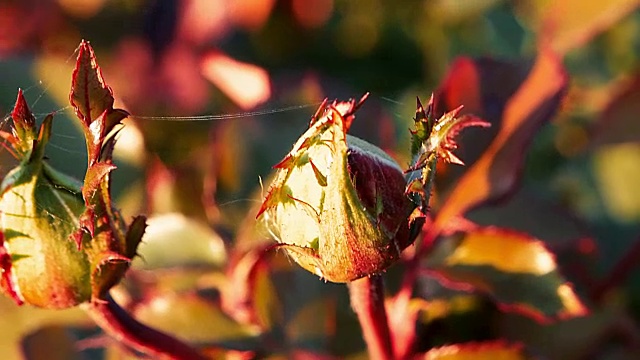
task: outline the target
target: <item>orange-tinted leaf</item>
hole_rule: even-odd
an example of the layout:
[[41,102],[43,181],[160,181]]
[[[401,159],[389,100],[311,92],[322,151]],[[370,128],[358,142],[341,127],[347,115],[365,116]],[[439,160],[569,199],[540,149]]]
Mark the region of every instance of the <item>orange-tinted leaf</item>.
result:
[[618,21],[633,11],[640,5],[640,1],[636,0],[585,1],[579,0],[566,0],[562,1],[544,1],[531,2],[540,4],[536,12],[541,15],[542,41],[548,44],[560,54],[565,54],[571,50],[584,45],[592,38]]
[[204,76],[218,87],[241,108],[246,110],[253,108],[269,99],[271,95],[271,86],[269,74],[262,68],[255,65],[240,62],[224,54],[217,52],[212,52],[204,56],[202,64],[202,72]]
[[[489,146],[458,182],[438,213],[433,227],[436,232],[454,217],[460,215],[484,202],[497,200],[512,191],[519,181],[527,147],[535,134],[536,130],[553,116],[561,101],[567,84],[567,77],[559,60],[552,52],[543,49],[528,76],[513,95],[509,97],[501,88],[479,88],[480,84],[469,84],[462,78],[456,78],[455,83],[447,82],[442,94],[443,98],[458,101],[469,99],[472,105],[470,111],[498,127],[498,133]],[[505,76],[509,85],[503,87],[508,90],[519,77],[519,69],[515,67]],[[479,61],[473,64],[478,75],[498,65],[492,63],[488,69],[483,69],[489,63]],[[458,62],[463,64],[469,74],[475,74],[469,69],[472,65],[467,62]],[[468,75],[473,79],[477,75]],[[465,94],[469,90],[473,94]],[[499,110],[504,105],[504,111]],[[483,103],[477,104],[478,99]]]
[[541,322],[546,322],[560,318],[567,318],[584,315],[588,312],[569,283],[559,273],[554,256],[541,241],[524,234],[502,228],[486,227],[473,229],[461,234],[461,238],[455,248],[439,259],[435,259],[433,264],[429,264],[430,270],[445,286],[467,290],[475,289],[492,297],[503,310],[520,312]]
[[525,353],[521,344],[510,344],[504,341],[495,341],[491,342],[455,344],[432,349],[425,354],[423,359],[428,360],[522,360],[529,358]]
[[[274,6],[275,2],[274,0],[235,0],[233,5],[225,9],[225,10],[232,21],[240,27],[251,30],[260,29],[269,18]],[[205,22],[209,22],[212,21],[207,16]]]

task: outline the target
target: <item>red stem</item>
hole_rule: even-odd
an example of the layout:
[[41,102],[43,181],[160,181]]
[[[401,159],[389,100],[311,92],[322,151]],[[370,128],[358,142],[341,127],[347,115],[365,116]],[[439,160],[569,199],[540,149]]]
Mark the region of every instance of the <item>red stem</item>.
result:
[[370,359],[377,360],[388,360],[393,359],[394,353],[384,301],[384,296],[383,281],[381,275],[373,275],[352,282],[348,284],[352,308],[356,313],[362,328],[364,338],[368,348]]
[[601,301],[611,288],[615,287],[624,282],[629,276],[634,267],[637,267],[640,262],[640,239],[637,239],[633,245],[615,265],[608,275],[593,288],[592,293],[592,298],[596,301]]
[[126,345],[153,358],[171,359],[180,360],[203,360],[207,359],[193,348],[179,340],[175,338],[145,325],[132,318],[127,311],[122,308],[113,300],[111,296],[107,296],[105,300],[90,302],[84,308],[97,325],[117,341]]

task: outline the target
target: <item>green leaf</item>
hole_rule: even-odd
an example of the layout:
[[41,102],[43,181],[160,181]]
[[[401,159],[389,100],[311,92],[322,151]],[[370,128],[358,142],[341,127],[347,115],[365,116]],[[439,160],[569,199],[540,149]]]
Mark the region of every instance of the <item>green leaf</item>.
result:
[[434,257],[428,265],[429,271],[445,286],[456,289],[480,291],[494,299],[500,308],[506,311],[515,311],[543,322],[585,315],[587,310],[572,288],[558,271],[554,256],[541,241],[524,234],[507,229],[492,227],[479,227],[460,234],[457,244],[450,250],[445,249],[443,256]]

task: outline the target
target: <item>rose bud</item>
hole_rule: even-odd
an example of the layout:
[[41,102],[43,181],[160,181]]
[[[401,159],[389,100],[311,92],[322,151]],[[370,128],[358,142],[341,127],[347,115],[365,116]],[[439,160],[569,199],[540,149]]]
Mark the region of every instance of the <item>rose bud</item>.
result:
[[309,128],[294,145],[290,153],[276,166],[277,172],[258,215],[271,233],[294,260],[304,268],[326,280],[334,282],[347,282],[382,271],[399,258],[401,251],[413,242],[422,221],[410,221],[410,216],[415,206],[405,194],[405,180],[402,168],[381,149],[365,141],[346,134],[357,111],[367,95],[359,101],[335,102],[329,106],[324,102],[313,119]]
[[2,182],[0,203],[3,237],[2,245],[6,253],[11,256],[10,267],[3,267],[3,289],[19,303],[24,302],[40,307],[61,308],[72,306],[88,298],[91,293],[90,285],[84,275],[88,270],[88,260],[86,254],[79,252],[69,237],[77,226],[77,220],[84,208],[84,204],[79,185],[54,170],[43,161],[44,149],[51,135],[52,115],[45,118],[38,132],[35,121],[20,92],[12,116],[14,124],[12,136],[5,136],[13,147],[14,154],[22,162],[8,174]]
[[[0,244],[1,286],[4,292],[19,304],[26,303],[43,308],[68,308],[101,296],[122,276],[130,258],[134,255],[137,243],[144,227],[144,220],[135,220],[128,234],[124,233],[126,227],[113,211],[109,214],[103,213],[96,207],[92,212],[99,215],[103,224],[100,231],[96,228],[93,236],[86,234],[80,237],[80,243],[74,241],[82,223],[87,224],[92,220],[86,217],[87,207],[82,191],[83,184],[53,169],[45,160],[44,150],[51,136],[53,115],[48,115],[38,128],[20,90],[12,115],[13,123],[12,133],[0,132],[9,145],[8,150],[20,161],[19,165],[8,173],[2,182],[0,190]],[[105,228],[111,235],[107,239]]]

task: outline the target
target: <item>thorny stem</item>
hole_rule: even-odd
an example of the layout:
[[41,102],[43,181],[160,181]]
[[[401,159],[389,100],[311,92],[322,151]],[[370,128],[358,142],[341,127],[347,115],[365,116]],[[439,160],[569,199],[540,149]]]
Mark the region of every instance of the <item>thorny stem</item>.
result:
[[[396,303],[403,303],[408,304],[413,294],[414,288],[418,277],[420,262],[422,258],[426,255],[433,245],[437,234],[430,229],[421,233],[422,238],[416,247],[413,256],[408,259],[405,264],[405,270],[401,285],[400,291],[395,296]],[[422,175],[424,190],[423,208],[421,210],[427,218],[425,225],[429,228],[428,224],[432,222],[429,219],[429,210],[428,205],[432,194],[437,162],[437,156],[434,154],[427,159]],[[402,357],[407,356],[415,340],[415,331],[409,335],[405,335],[404,342],[396,344],[396,355]],[[405,306],[406,315],[409,315],[409,310]]]
[[633,245],[615,265],[614,267],[605,278],[594,286],[592,291],[591,298],[597,301],[602,301],[603,299],[610,289],[624,282],[629,276],[634,267],[637,267],[640,262],[640,238],[638,238]]
[[93,301],[83,306],[86,311],[99,327],[116,340],[132,348],[153,358],[158,359],[191,360],[203,360],[207,359],[193,348],[179,340],[175,338],[145,325],[132,318],[127,312],[116,303],[109,294],[106,299],[102,301]]
[[364,339],[367,345],[370,359],[377,360],[389,360],[394,358],[394,351],[385,308],[383,281],[381,275],[373,275],[348,283],[352,309],[356,312],[362,328]]

